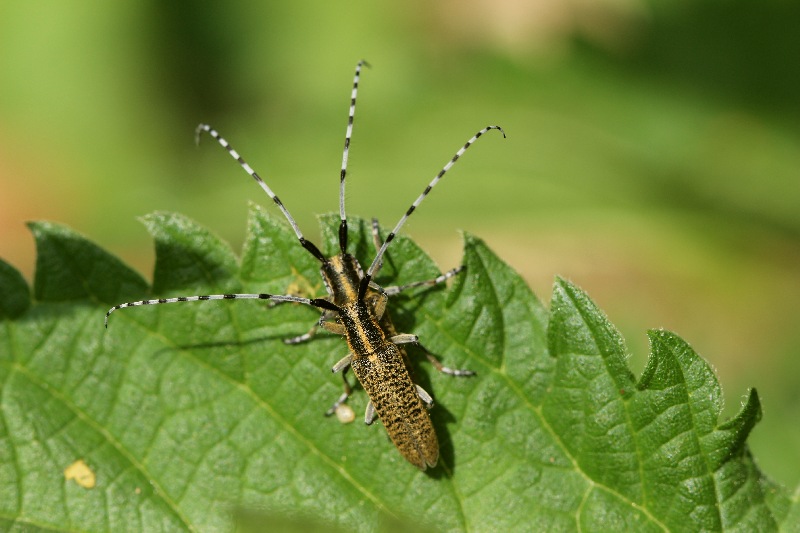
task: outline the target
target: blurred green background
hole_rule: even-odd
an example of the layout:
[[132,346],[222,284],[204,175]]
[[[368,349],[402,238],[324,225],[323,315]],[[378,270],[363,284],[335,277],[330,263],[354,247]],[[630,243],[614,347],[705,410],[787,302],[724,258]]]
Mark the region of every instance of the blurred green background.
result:
[[793,487],[800,479],[800,275],[800,35],[798,2],[598,0],[577,2],[473,0],[379,4],[375,2],[85,2],[39,3],[5,0],[0,9],[0,254],[32,280],[35,256],[25,220],[50,219],[71,225],[149,276],[153,262],[152,242],[135,217],[157,210],[182,211],[220,234],[237,248],[243,241],[247,200],[271,203],[218,145],[207,138],[195,148],[192,130],[201,121],[213,124],[270,183],[310,237],[317,237],[315,214],[336,210],[339,166],[354,64],[363,57],[374,66],[363,74],[352,147],[347,199],[349,212],[393,223],[459,146],[481,127],[496,123],[505,127],[509,139],[489,134],[471,150],[405,227],[447,270],[459,263],[461,229],[477,234],[520,272],[545,302],[555,274],[566,276],[587,290],[627,337],[637,374],[647,358],[645,328],[662,327],[677,331],[717,368],[727,401],[726,416],[737,411],[747,386],[759,388],[765,415],[749,439],[758,461],[770,476]]

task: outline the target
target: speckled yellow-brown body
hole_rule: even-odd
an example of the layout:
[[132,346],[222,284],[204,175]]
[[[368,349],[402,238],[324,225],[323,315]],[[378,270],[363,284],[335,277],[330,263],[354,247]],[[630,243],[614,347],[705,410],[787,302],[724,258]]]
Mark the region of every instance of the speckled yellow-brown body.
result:
[[345,335],[351,352],[350,366],[369,397],[392,442],[407,460],[422,470],[437,465],[439,451],[437,438],[429,415],[409,374],[404,351],[389,339],[396,333],[385,309],[385,297],[370,288],[362,300],[357,297],[361,269],[354,257],[344,254],[332,258],[322,268],[322,273],[336,304],[340,309],[335,326],[327,328]]

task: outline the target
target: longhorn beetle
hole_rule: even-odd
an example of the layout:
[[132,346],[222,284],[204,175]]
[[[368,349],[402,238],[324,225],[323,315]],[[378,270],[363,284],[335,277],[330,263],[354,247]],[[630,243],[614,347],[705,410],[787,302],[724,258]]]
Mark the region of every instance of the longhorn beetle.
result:
[[[257,294],[223,294],[188,296],[135,301],[113,306],[105,315],[105,328],[111,313],[122,308],[145,305],[210,300],[257,299],[306,304],[322,310],[321,318],[306,334],[284,341],[291,344],[309,340],[319,327],[346,338],[350,353],[333,366],[332,372],[342,371],[345,391],[326,414],[332,414],[349,396],[352,391],[343,373],[350,367],[369,396],[364,420],[369,425],[378,415],[391,439],[405,459],[422,470],[437,465],[439,451],[437,438],[426,408],[432,406],[432,397],[410,378],[405,351],[399,345],[419,342],[416,335],[397,333],[386,311],[388,297],[409,288],[441,283],[458,273],[460,268],[452,270],[434,279],[384,289],[372,280],[382,266],[382,259],[388,247],[408,218],[468,148],[487,131],[497,129],[506,137],[501,127],[492,125],[480,130],[462,146],[433,179],[400,219],[382,243],[378,232],[377,222],[373,220],[373,236],[378,251],[365,274],[354,256],[347,252],[348,230],[345,209],[345,180],[360,72],[366,62],[360,61],[356,67],[352,90],[340,175],[339,209],[340,213],[339,239],[340,253],[327,259],[314,244],[306,239],[288,210],[263,180],[218,132],[206,124],[199,125],[196,131],[196,141],[204,131],[217,140],[270,197],[285,216],[301,245],[321,263],[321,274],[329,295],[321,298],[305,298],[293,295]],[[449,369],[427,354],[438,370],[456,376],[474,375],[471,371]]]

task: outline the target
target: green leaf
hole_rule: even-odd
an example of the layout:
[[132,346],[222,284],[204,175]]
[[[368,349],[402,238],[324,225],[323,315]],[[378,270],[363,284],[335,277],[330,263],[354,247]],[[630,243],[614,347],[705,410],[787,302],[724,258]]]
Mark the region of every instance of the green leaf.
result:
[[[73,531],[178,530],[215,531],[326,527],[348,530],[575,530],[594,531],[769,530],[798,527],[798,497],[769,481],[757,468],[744,441],[761,414],[757,393],[751,390],[738,416],[721,423],[722,394],[712,370],[684,341],[668,331],[650,331],[652,357],[638,382],[627,366],[625,345],[619,334],[582,291],[562,279],[556,281],[549,314],[521,279],[474,236],[465,235],[464,271],[449,287],[419,288],[393,297],[389,308],[398,331],[414,333],[449,367],[475,369],[477,377],[455,378],[435,372],[412,347],[415,379],[437,399],[431,414],[441,445],[440,466],[421,473],[395,451],[380,425],[344,424],[322,415],[341,392],[341,381],[329,368],[348,351],[342,339],[324,332],[305,344],[285,345],[282,340],[305,332],[319,318],[318,310],[300,305],[250,301],[199,302],[129,308],[114,312],[107,331],[101,324],[109,306],[134,299],[238,291],[324,295],[318,262],[299,245],[291,230],[253,206],[241,262],[224,242],[183,216],[159,212],[143,220],[155,240],[157,255],[153,289],[121,262],[67,228],[48,223],[32,224],[39,252],[33,300],[19,273],[0,262],[0,529]],[[412,241],[400,236],[390,248],[378,281],[385,286],[432,278],[440,271]],[[351,247],[364,267],[374,254],[370,223],[354,218],[350,222]],[[336,253],[338,216],[322,216],[323,251]],[[82,460],[97,483],[65,478],[65,469]],[[359,413],[367,403],[359,389],[348,402]]]
[[30,292],[24,279],[20,273],[10,265],[0,259],[0,317],[7,318],[16,318],[27,310],[30,304]]

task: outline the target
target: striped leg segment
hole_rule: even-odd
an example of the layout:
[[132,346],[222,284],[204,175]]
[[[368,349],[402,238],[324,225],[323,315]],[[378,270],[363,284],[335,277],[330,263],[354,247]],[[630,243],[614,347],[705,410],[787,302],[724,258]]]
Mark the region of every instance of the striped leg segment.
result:
[[388,296],[396,295],[405,290],[423,286],[430,287],[442,283],[458,274],[464,270],[465,266],[460,266],[449,271],[433,279],[415,282],[398,286],[390,286],[383,289],[384,293]]
[[460,377],[467,377],[476,375],[475,371],[460,369],[453,369],[445,366],[435,357],[430,352],[430,351],[419,343],[419,336],[412,334],[398,334],[389,339],[395,344],[414,344],[422,350],[428,359],[439,372],[453,376]]
[[240,294],[225,294],[203,295],[190,296],[144,300],[124,303],[114,306],[106,313],[104,323],[107,329],[109,317],[112,312],[123,308],[140,306],[172,303],[217,300],[254,299],[271,300],[281,302],[292,302],[304,304],[327,310],[340,312],[341,309],[327,300],[320,298],[310,299],[290,295],[254,294]]
[[325,262],[326,259],[315,245],[305,239],[296,222],[278,197],[269,187],[266,183],[239,154],[217,131],[207,124],[200,124],[196,129],[196,142],[199,143],[202,132],[206,132],[218,142],[239,164],[257,183],[275,203],[284,215],[290,224],[302,246],[321,262]]
[[351,95],[347,127],[342,159],[342,163],[340,175],[340,186],[339,205],[341,224],[340,222],[339,237],[341,253],[345,255],[347,246],[347,222],[345,206],[345,185],[349,152],[349,148],[352,135],[357,94],[359,81],[362,67],[370,65],[364,60],[360,60],[356,66]]
[[417,345],[424,351],[426,356],[433,366],[441,373],[457,377],[467,377],[476,375],[476,372],[464,369],[455,369],[444,366],[442,363],[425,348],[417,343]]
[[452,158],[433,179],[425,189],[421,195],[416,199],[389,234],[376,255],[365,276],[361,283],[359,293],[359,297],[363,298],[363,296],[371,279],[387,248],[408,218],[421,203],[434,187],[452,167],[464,153],[477,139],[490,130],[495,129],[500,131],[505,139],[505,134],[501,127],[492,125],[485,127],[479,131],[460,148]]

